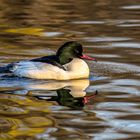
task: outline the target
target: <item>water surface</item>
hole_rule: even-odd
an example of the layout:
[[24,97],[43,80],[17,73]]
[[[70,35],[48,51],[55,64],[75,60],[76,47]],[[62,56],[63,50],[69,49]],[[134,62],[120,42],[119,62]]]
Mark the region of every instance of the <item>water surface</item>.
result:
[[65,82],[40,80],[12,77],[3,77],[1,74],[0,85],[0,139],[6,140],[9,139],[17,139],[48,140],[71,139],[75,140],[84,139],[105,140],[140,139],[140,104],[139,106],[140,98],[140,44],[139,40],[140,24],[140,5],[139,0],[119,0],[115,1],[111,0],[76,0],[59,0],[61,1],[53,0],[49,1],[43,0],[20,0],[16,1],[0,0],[0,65],[4,65],[8,63],[52,54],[56,51],[58,47],[67,41],[74,40],[81,42],[83,44],[85,53],[97,58],[98,62],[87,62],[91,70],[90,79],[66,81]]

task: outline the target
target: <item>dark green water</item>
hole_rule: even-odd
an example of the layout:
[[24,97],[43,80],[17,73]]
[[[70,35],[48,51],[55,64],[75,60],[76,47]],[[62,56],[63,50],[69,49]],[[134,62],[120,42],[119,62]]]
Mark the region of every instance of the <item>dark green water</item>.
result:
[[83,44],[85,53],[97,58],[98,62],[88,62],[91,70],[91,75],[89,80],[57,81],[51,81],[15,78],[0,78],[0,140],[60,140],[64,139],[69,140],[78,140],[82,139],[91,140],[114,140],[133,139],[140,140],[140,81],[140,19],[140,1],[138,0],[80,0],[75,1],[73,0],[20,0],[16,1],[8,0],[0,0],[0,66],[15,61],[19,61],[25,59],[29,59],[54,53],[60,45],[67,41],[76,40]]

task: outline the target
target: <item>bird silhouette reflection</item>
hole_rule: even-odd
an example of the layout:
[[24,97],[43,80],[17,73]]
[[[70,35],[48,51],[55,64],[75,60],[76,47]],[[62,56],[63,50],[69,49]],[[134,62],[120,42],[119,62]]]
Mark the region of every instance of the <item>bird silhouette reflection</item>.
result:
[[[97,91],[91,94],[88,94],[87,96],[86,90],[89,86],[90,82],[89,83],[89,79],[69,80],[67,81],[47,81],[37,80],[17,79],[14,80],[6,79],[5,80],[0,82],[0,85],[6,87],[19,87],[17,88],[21,90],[15,90],[12,93],[20,95],[24,95],[33,96],[41,100],[51,101],[55,101],[60,105],[69,107],[77,109],[81,109],[82,108],[91,101],[94,100],[94,99],[98,92]],[[57,93],[56,94],[56,95],[53,94]],[[51,95],[50,93],[51,91]]]

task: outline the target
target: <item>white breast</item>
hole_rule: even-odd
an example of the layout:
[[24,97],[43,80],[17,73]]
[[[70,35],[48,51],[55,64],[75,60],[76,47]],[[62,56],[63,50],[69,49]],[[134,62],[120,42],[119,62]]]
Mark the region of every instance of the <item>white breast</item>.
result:
[[14,64],[13,69],[10,70],[17,76],[21,77],[25,77],[39,79],[48,79],[63,80],[76,79],[83,78],[87,78],[89,75],[89,69],[87,64],[81,59],[74,58],[70,63],[69,63],[63,66],[67,69],[66,71],[56,66],[50,64],[38,62],[26,61],[22,61]]
[[68,72],[68,74],[71,80],[72,79],[87,78],[89,77],[89,68],[86,62],[81,59],[76,58],[74,59],[69,63],[65,65],[66,68]]

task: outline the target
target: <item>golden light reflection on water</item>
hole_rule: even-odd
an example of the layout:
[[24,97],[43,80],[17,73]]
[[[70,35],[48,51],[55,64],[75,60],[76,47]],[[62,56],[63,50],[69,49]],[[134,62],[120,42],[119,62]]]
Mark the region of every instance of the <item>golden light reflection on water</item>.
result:
[[22,34],[29,35],[34,35],[41,36],[42,33],[40,32],[44,30],[40,28],[20,28],[18,29],[8,29],[3,31],[3,32],[12,33]]
[[[38,102],[35,100],[29,99],[28,97],[24,97],[17,95],[1,94],[1,96],[0,100],[2,101],[1,104],[0,112],[1,116],[0,118],[1,126],[0,124],[1,135],[0,135],[2,139],[2,137],[3,133],[7,133],[10,137],[25,136],[23,135],[29,136],[33,136],[39,133],[41,133],[45,131],[45,127],[52,126],[54,125],[54,120],[51,119],[51,116],[49,119],[49,114],[47,115],[48,117],[41,117],[38,115],[42,112],[48,113],[50,112],[49,110],[49,106],[53,105],[52,103],[48,103],[44,102],[45,104],[41,103],[43,102]],[[36,112],[36,113],[33,112],[37,111]]]

